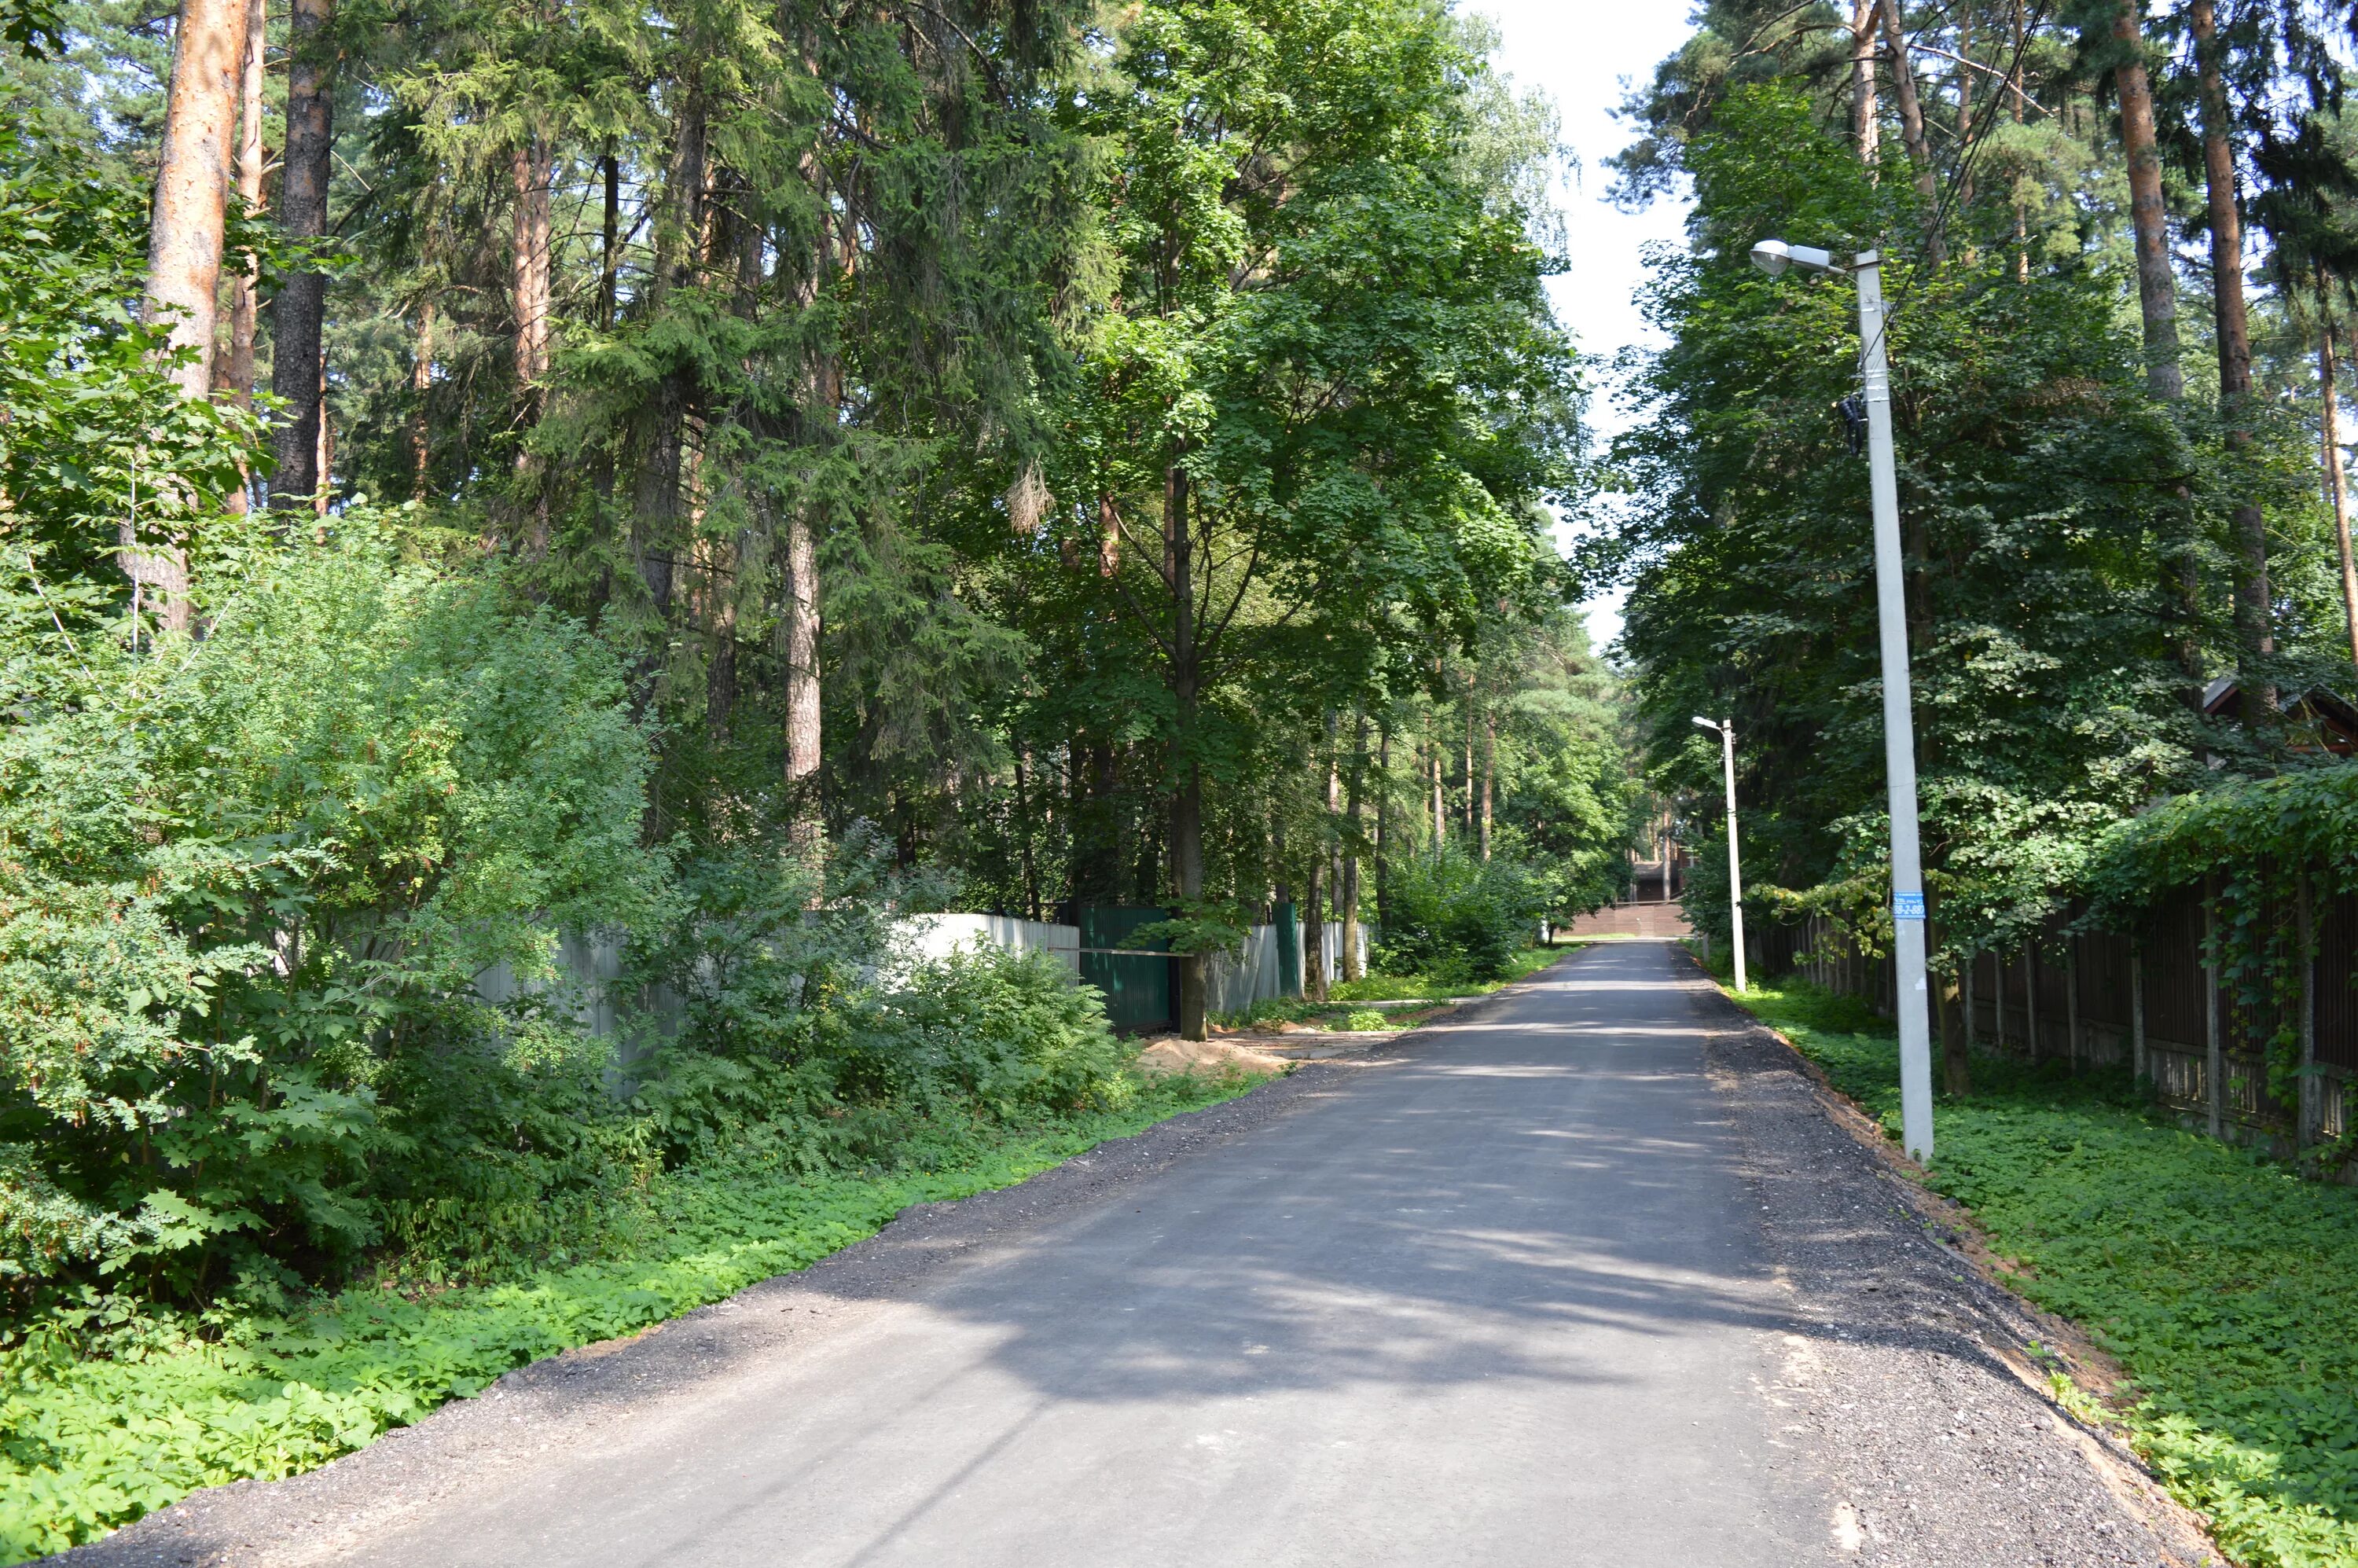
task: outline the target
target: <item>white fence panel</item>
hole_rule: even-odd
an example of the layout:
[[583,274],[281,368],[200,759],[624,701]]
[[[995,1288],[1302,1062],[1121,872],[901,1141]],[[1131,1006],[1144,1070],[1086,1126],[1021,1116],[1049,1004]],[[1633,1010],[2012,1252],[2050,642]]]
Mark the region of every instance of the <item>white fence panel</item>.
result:
[[[1339,979],[1344,928],[1341,922],[1327,922],[1320,929],[1322,972],[1327,976],[1330,985]],[[1370,934],[1368,926],[1362,923],[1357,929],[1356,945],[1359,973],[1368,973]],[[1304,933],[1305,946],[1309,936]]]
[[1072,973],[1078,974],[1080,940],[1078,926],[991,914],[943,913],[903,916],[893,922],[893,946],[910,958],[941,959],[961,946],[969,949],[987,945],[1022,952],[1043,951],[1055,955]]

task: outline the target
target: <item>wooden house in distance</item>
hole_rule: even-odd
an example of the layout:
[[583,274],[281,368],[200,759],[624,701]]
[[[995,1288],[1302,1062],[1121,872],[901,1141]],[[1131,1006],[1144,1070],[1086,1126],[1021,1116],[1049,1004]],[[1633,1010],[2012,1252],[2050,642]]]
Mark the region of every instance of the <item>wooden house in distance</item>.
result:
[[[2288,696],[2284,703],[2288,751],[2297,753],[2326,752],[2344,760],[2358,756],[2358,707],[2321,687]],[[2227,720],[2241,720],[2243,697],[2234,676],[2223,676],[2214,679],[2205,687],[2203,708],[2205,715]]]

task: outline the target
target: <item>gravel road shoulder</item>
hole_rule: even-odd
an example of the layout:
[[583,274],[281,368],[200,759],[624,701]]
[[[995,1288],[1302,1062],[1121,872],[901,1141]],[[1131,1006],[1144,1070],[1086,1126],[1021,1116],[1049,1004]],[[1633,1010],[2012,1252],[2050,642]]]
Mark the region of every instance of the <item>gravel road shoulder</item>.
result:
[[1831,1525],[1839,1547],[1863,1563],[1909,1568],[2131,1564],[2190,1568],[2222,1562],[2192,1515],[2169,1498],[2115,1438],[2083,1426],[2046,1396],[2036,1346],[2054,1345],[2061,1325],[1979,1272],[1929,1195],[1900,1173],[1897,1153],[1860,1112],[1820,1084],[1797,1052],[1700,978],[1697,1000],[1714,1028],[1708,1057],[1716,1087],[1733,1101],[1747,1182],[1755,1188],[1772,1257],[1797,1318],[1770,1400],[1782,1417],[1780,1435],[1806,1450],[1839,1508]]

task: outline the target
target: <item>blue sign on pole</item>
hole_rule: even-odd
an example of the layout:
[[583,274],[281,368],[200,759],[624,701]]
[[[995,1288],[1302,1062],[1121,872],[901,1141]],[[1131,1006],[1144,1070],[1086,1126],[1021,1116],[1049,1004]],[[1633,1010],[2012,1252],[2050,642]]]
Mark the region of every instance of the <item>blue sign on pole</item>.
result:
[[1927,918],[1924,896],[1921,892],[1896,892],[1893,901],[1893,913],[1895,919],[1921,921]]

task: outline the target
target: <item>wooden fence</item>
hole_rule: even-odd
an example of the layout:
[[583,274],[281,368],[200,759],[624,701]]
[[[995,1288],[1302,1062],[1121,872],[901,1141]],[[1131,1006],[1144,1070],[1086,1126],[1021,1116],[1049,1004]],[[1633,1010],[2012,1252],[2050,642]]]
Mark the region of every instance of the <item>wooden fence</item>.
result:
[[[2309,1018],[2292,1017],[2315,1065],[2308,1115],[2267,1090],[2266,1044],[2287,1022],[2284,1007],[2270,1000],[2246,1006],[2234,982],[2210,974],[2205,962],[2205,910],[2201,890],[2189,889],[2159,910],[2138,935],[2071,932],[2077,909],[2056,915],[2039,940],[2006,954],[1979,953],[1964,977],[1962,1021],[1975,1049],[2077,1065],[2128,1065],[2191,1123],[2238,1141],[2299,1143],[2304,1119],[2311,1138],[2339,1138],[2358,1118],[2358,897],[2319,901],[2314,910],[2316,955],[2306,989]],[[1747,945],[1754,972],[1772,976],[1798,971],[1830,989],[1862,997],[1883,1017],[1894,1011],[1894,974],[1890,958],[1859,954],[1838,922],[1816,914],[1791,925],[1758,922]]]

